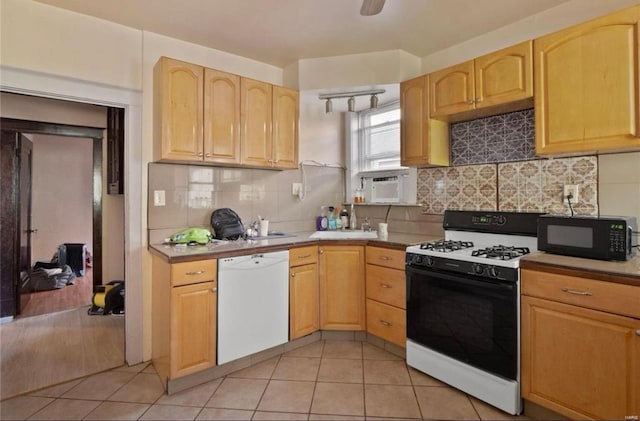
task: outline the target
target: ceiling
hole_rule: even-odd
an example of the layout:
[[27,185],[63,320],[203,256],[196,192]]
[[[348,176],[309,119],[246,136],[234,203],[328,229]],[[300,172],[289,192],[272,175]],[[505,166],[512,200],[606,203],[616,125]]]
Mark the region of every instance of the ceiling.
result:
[[420,58],[563,3],[568,0],[387,0],[380,15],[365,17],[359,15],[362,0],[40,0],[36,0],[44,3],[137,28],[250,58],[282,68],[301,59],[401,49]]

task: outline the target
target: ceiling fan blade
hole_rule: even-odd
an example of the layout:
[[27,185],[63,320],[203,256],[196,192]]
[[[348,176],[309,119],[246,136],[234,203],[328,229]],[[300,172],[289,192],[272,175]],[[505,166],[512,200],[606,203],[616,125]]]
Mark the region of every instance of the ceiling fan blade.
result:
[[384,6],[385,0],[363,0],[360,12],[361,16],[372,16],[377,14],[381,12]]

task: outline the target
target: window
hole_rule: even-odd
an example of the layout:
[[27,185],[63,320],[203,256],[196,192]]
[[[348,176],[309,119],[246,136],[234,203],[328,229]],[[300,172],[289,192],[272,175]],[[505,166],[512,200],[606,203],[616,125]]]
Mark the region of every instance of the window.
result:
[[359,144],[359,165],[361,171],[380,170],[400,167],[400,104],[398,102],[376,109],[370,109],[359,113],[359,128],[358,132]]

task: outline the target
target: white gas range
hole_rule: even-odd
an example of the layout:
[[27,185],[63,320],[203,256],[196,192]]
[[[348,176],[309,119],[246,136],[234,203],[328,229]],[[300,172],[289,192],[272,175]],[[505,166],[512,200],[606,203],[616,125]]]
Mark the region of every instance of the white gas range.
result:
[[407,293],[407,364],[512,414],[521,413],[519,354],[520,350],[519,326],[520,312],[519,260],[523,256],[537,249],[537,213],[446,211],[444,219],[445,240],[408,247],[406,257]]

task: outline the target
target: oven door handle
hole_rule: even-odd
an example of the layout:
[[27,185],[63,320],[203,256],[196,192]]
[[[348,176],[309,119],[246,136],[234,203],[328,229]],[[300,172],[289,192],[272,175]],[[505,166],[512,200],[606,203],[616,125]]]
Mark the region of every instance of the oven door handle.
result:
[[[451,282],[473,286],[486,289],[499,290],[514,290],[516,287],[516,283],[512,282],[503,282],[499,280],[487,279],[479,280],[471,278],[463,274],[457,274],[453,275],[436,270],[419,268],[409,265],[405,267],[407,272],[413,272],[419,275],[445,280]],[[407,287],[409,287],[410,278],[407,276]]]

